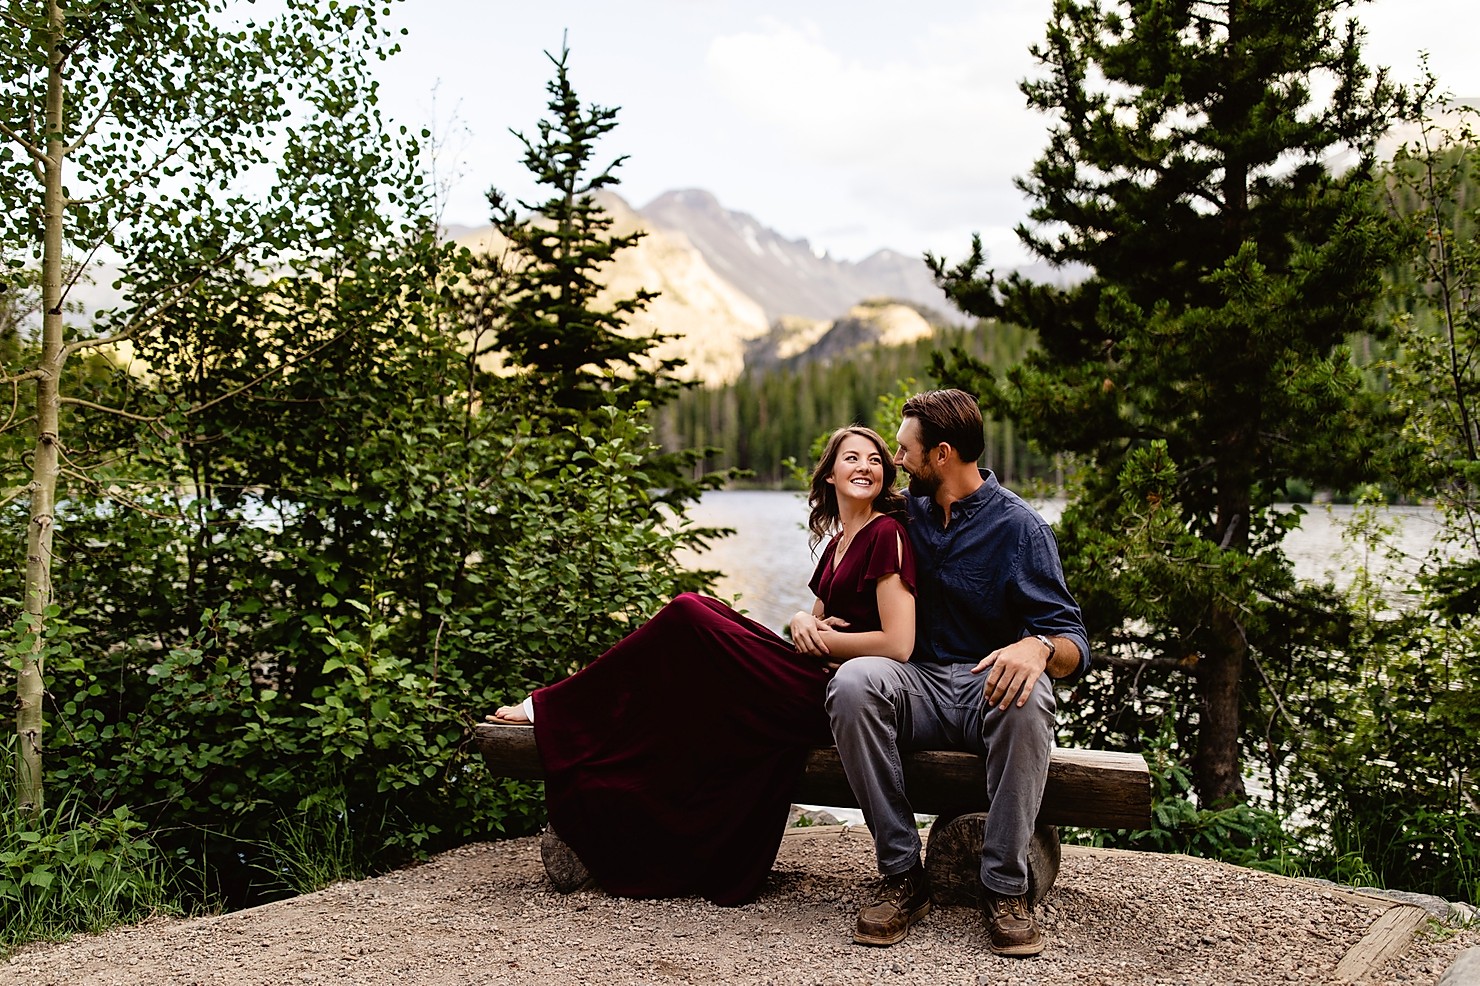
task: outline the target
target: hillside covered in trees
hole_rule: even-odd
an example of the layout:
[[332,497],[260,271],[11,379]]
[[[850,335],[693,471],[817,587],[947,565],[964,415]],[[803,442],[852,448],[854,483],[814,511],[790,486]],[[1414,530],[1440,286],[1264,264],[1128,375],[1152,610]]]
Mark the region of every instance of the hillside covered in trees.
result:
[[[654,413],[655,433],[666,448],[715,448],[711,466],[744,470],[755,485],[773,486],[796,481],[788,462],[806,464],[817,440],[832,429],[851,422],[868,425],[891,439],[899,422],[881,419],[881,397],[930,386],[932,353],[954,349],[1003,370],[1021,359],[1030,345],[1030,334],[1011,325],[988,319],[972,328],[936,326],[934,336],[906,345],[869,347],[838,360],[798,357],[778,366],[746,370],[731,385],[691,388]],[[985,460],[1007,482],[1016,485],[1044,480],[1057,483],[1061,478],[1052,460],[1032,450],[1010,422],[992,421],[988,424]]]

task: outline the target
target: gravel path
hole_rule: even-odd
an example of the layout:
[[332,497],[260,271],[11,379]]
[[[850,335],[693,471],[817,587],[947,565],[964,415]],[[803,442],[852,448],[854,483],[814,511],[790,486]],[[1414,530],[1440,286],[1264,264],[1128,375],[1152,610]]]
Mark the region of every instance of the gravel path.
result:
[[974,908],[938,908],[894,948],[874,949],[850,944],[852,916],[873,875],[872,844],[863,829],[830,827],[791,830],[761,899],[742,908],[716,908],[701,900],[631,901],[589,891],[557,895],[544,878],[536,838],[470,845],[413,868],[244,911],[199,919],[161,920],[57,945],[29,946],[0,967],[0,982],[37,986],[347,984],[431,986],[496,983],[582,984],[691,983],[818,984],[1032,984],[1036,986],[1331,983],[1348,952],[1356,958],[1361,984],[1435,983],[1460,949],[1480,943],[1480,930],[1425,925],[1400,957],[1376,950],[1383,921],[1415,911],[1386,901],[1188,857],[1066,849],[1059,881],[1039,911],[1049,946],[1038,959],[1006,959],[990,955]]

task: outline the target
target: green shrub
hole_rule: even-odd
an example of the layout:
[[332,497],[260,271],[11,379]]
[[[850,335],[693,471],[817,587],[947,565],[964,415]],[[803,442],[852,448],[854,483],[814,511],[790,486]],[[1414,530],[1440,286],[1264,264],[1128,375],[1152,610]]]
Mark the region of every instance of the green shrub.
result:
[[1280,816],[1271,810],[1245,802],[1221,809],[1201,808],[1194,802],[1191,772],[1180,762],[1175,737],[1175,716],[1164,717],[1161,729],[1145,752],[1152,781],[1152,827],[1141,831],[1065,830],[1064,840],[1070,843],[1199,856],[1236,864],[1283,871],[1296,847],[1295,840],[1283,829]]
[[1372,883],[1470,901],[1480,899],[1480,781],[1474,773],[1475,750],[1480,747],[1480,719],[1474,685],[1480,670],[1480,619],[1472,617],[1453,626],[1426,608],[1381,621],[1359,644],[1363,671],[1358,685],[1344,690],[1325,717],[1309,722],[1308,740],[1296,762],[1313,819],[1311,830],[1313,866],[1326,870],[1357,865]]
[[[1480,668],[1480,616],[1452,611],[1444,591],[1453,565],[1442,551],[1427,558],[1416,584],[1379,577],[1377,568],[1359,560],[1347,599],[1355,618],[1351,639],[1305,669],[1309,684],[1291,709],[1298,719],[1302,741],[1290,766],[1291,783],[1310,820],[1303,830],[1310,870],[1320,875],[1357,874],[1366,882],[1467,900],[1480,899],[1480,779],[1475,772],[1475,750],[1480,747],[1480,695],[1475,694]],[[1392,531],[1379,512],[1380,496],[1369,490],[1346,536],[1360,547],[1359,558],[1386,559],[1392,553]],[[1351,669],[1339,678],[1329,675],[1333,664]]]
[[[235,906],[370,873],[472,840],[531,832],[542,822],[542,797],[534,785],[490,778],[471,744],[470,727],[492,708],[578,670],[688,585],[673,555],[702,534],[659,506],[643,464],[652,447],[641,408],[602,410],[550,435],[495,409],[456,445],[423,408],[415,442],[371,435],[356,452],[364,482],[325,483],[299,506],[278,505],[275,523],[252,522],[250,502],[203,512],[161,496],[147,514],[74,498],[68,527],[88,548],[58,567],[60,604],[43,631],[55,713],[47,764],[50,789],[71,792],[82,817],[106,817],[117,805],[130,807],[198,905]],[[25,624],[11,633],[11,647],[31,646],[33,637]],[[394,415],[377,432],[409,429]]]

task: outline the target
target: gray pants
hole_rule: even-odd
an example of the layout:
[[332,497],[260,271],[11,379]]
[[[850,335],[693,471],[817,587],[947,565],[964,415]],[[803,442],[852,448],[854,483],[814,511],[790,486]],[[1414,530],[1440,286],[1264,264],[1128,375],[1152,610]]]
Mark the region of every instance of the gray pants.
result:
[[848,779],[874,837],[879,872],[886,877],[907,871],[920,861],[921,841],[905,791],[900,750],[962,749],[986,757],[985,782],[990,808],[985,825],[980,876],[984,887],[999,894],[1015,895],[1027,892],[1027,850],[1041,802],[1055,730],[1056,700],[1048,677],[1040,678],[1026,706],[984,709],[984,675],[971,675],[970,665],[896,661],[877,657],[860,657],[842,663],[829,685],[826,700],[834,737]]

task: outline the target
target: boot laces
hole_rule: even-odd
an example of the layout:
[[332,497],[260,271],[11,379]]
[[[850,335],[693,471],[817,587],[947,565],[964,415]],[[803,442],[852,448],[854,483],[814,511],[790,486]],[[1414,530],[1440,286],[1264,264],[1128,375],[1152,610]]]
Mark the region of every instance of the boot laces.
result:
[[993,909],[1002,916],[1025,921],[1029,918],[1025,897],[1021,895],[1015,896],[993,896]]
[[877,903],[901,902],[909,898],[912,892],[910,873],[905,873],[881,878],[877,886],[874,898]]

